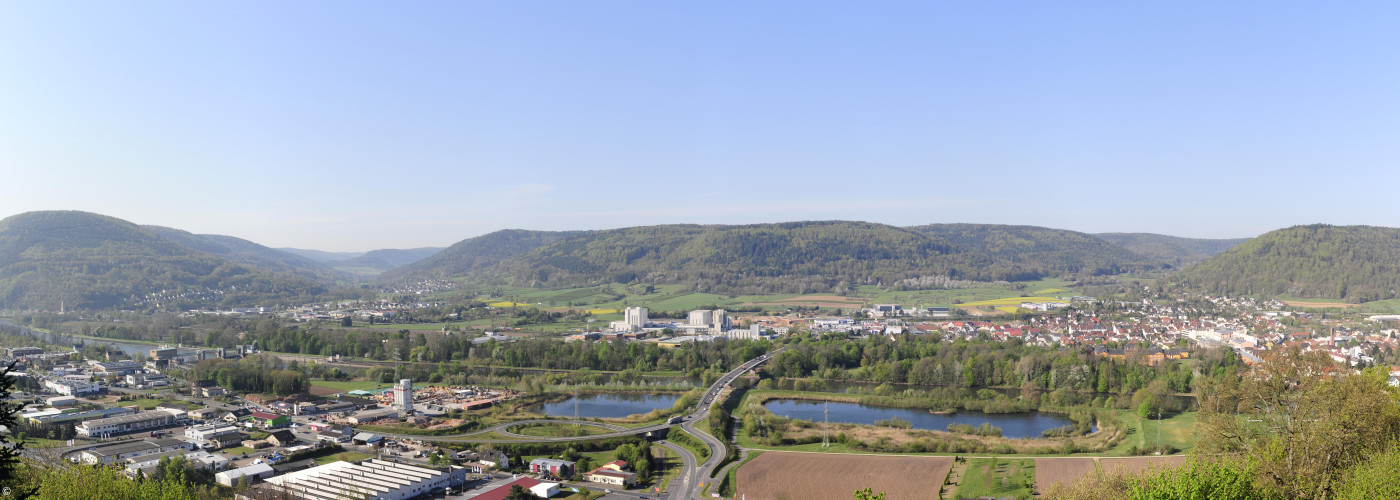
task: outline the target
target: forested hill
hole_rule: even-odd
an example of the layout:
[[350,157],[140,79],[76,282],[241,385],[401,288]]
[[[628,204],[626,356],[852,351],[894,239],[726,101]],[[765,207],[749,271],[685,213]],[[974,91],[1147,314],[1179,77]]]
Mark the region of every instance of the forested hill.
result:
[[330,282],[339,277],[332,267],[304,257],[274,249],[246,240],[230,236],[203,234],[195,234],[182,230],[158,226],[148,225],[142,227],[185,246],[206,253],[240,264],[266,271],[274,271],[299,275],[311,279]]
[[1034,275],[1077,274],[1095,275],[1120,273],[1125,271],[1160,267],[1159,262],[1087,234],[1065,230],[1031,226],[956,223],[917,226],[908,228],[944,240],[965,251],[983,255],[997,262],[997,266],[1013,273]]
[[461,241],[418,261],[389,270],[379,276],[379,280],[387,282],[429,279],[442,279],[459,276],[494,266],[503,260],[521,255],[537,248],[559,241],[575,232],[561,232],[518,230],[502,230]]
[[1202,239],[1186,238],[1148,233],[1101,233],[1094,236],[1152,259],[1180,268],[1206,259],[1224,252],[1248,240],[1248,238],[1222,239]]
[[[258,270],[181,244],[154,231],[116,218],[76,211],[28,212],[0,220],[0,308],[38,308],[56,310],[62,304],[70,308],[132,306],[151,293],[164,291],[171,295],[186,294],[191,302],[186,305],[249,305],[273,298],[311,299],[326,292],[326,286],[288,274]],[[162,300],[164,307],[181,306],[181,299]]]
[[1223,253],[1190,267],[1177,276],[1178,282],[1212,293],[1225,294],[1274,296],[1283,295],[1339,299],[1351,302],[1362,302],[1400,297],[1400,229],[1365,226],[1308,225],[1276,230],[1249,240]]
[[331,266],[338,268],[365,268],[383,271],[414,263],[429,257],[443,250],[441,247],[423,247],[425,248],[402,249],[386,249],[374,250],[350,259],[329,262]]
[[716,225],[659,225],[577,233],[469,275],[479,281],[524,286],[577,286],[610,282],[677,283],[693,285],[697,290],[732,293],[793,291],[828,291],[860,284],[893,283],[901,279],[935,275],[967,279],[997,279],[1005,277],[984,257],[960,251],[944,241],[901,228],[870,223],[831,221],[730,226]]

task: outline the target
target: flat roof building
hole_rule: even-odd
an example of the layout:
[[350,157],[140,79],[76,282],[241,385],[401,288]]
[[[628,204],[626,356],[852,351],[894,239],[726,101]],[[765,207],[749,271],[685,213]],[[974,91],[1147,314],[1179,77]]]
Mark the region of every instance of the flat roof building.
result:
[[402,500],[432,493],[434,489],[451,487],[465,482],[465,468],[453,467],[449,472],[399,463],[372,459],[357,463],[340,461],[267,479],[267,483],[283,489],[295,498],[322,500],[334,500],[346,498],[373,498],[379,500]]
[[184,430],[185,437],[194,441],[201,443],[206,443],[213,439],[238,434],[239,430],[236,426],[229,424],[222,424],[216,423],[189,427]]
[[169,438],[160,438],[129,442],[82,451],[79,458],[85,463],[92,464],[109,464],[130,458],[176,450],[189,450],[193,447],[188,443],[180,440]]
[[79,436],[91,438],[102,438],[145,431],[160,429],[176,425],[177,419],[173,412],[165,410],[157,410],[127,415],[86,421],[74,427]]
[[235,469],[220,472],[215,475],[216,482],[222,485],[231,487],[238,483],[240,478],[247,477],[250,485],[274,475],[274,469],[269,465],[265,463],[258,463]]

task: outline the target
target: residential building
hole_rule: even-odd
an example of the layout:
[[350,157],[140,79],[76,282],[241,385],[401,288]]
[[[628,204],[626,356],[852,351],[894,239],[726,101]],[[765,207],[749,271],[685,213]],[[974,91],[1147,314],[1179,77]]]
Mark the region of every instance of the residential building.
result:
[[291,431],[283,429],[271,433],[267,439],[272,445],[280,447],[286,447],[299,441]]
[[623,470],[626,465],[625,461],[618,460],[603,465],[583,475],[586,481],[625,487],[629,487],[636,484],[636,474],[631,472],[627,472]]
[[559,477],[570,477],[574,475],[575,462],[561,460],[542,458],[538,458],[530,461],[529,468],[532,473],[553,475]]
[[559,483],[542,482],[532,478],[522,477],[510,482],[482,493],[472,498],[472,500],[503,500],[507,497],[514,486],[519,486],[533,495],[542,498],[548,498],[558,494]]

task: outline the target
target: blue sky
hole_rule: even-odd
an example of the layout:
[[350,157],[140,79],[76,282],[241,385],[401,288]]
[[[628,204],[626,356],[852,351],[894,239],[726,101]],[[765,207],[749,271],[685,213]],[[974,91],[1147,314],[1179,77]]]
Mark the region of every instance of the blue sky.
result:
[[77,209],[198,232],[234,235],[264,244],[343,251],[442,245],[502,228],[587,229],[666,223],[743,223],[819,219],[852,219],[904,225],[944,222],[1030,224],[1092,232],[1139,231],[1201,237],[1239,237],[1306,222],[1400,226],[1392,194],[1400,184],[1399,4],[1256,2],[609,2],[200,2],[6,2],[0,14],[0,217],[32,210]]

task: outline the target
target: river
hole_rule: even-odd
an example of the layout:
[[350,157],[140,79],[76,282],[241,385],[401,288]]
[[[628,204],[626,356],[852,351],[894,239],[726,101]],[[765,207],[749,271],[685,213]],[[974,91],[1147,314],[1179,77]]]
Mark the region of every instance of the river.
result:
[[671,408],[679,398],[681,394],[587,394],[569,398],[563,401],[543,404],[529,408],[532,411],[555,417],[573,417],[575,413],[575,399],[577,399],[577,413],[580,418],[623,418],[636,414],[644,414],[656,409]]
[[855,403],[774,399],[765,403],[764,407],[775,415],[818,422],[823,421],[824,404],[829,405],[828,421],[832,422],[873,425],[876,421],[889,419],[897,417],[911,423],[913,428],[918,429],[946,431],[949,424],[957,423],[975,426],[988,423],[1003,430],[1003,436],[1011,438],[1038,438],[1047,430],[1073,424],[1070,419],[1062,415],[1033,412],[1029,413],[989,414],[965,411],[950,415],[932,414],[928,410],[869,406]]

